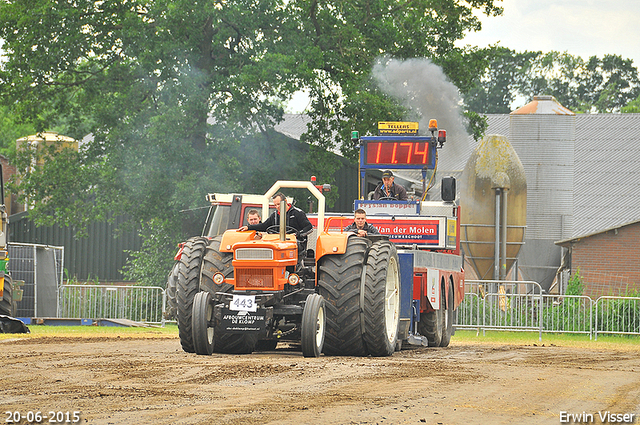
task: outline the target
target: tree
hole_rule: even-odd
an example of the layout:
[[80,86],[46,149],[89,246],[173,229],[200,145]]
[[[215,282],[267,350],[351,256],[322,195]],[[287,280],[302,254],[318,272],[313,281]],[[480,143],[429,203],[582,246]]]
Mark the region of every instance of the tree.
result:
[[640,95],[639,97],[632,101],[622,108],[621,107],[621,112],[624,113],[640,113]]
[[531,52],[517,53],[509,49],[501,47],[495,47],[488,50],[489,64],[486,70],[475,78],[473,86],[464,94],[465,102],[469,109],[476,112],[488,114],[502,114],[511,112],[511,104],[515,101],[521,87],[525,84],[530,63],[538,54]]
[[26,135],[33,134],[35,130],[33,126],[27,123],[23,123],[19,122],[19,117],[12,113],[7,106],[0,105],[0,154],[7,156],[15,155],[16,141],[17,139]]
[[640,81],[637,68],[633,66],[632,60],[615,55],[606,55],[601,59],[594,56],[585,61],[581,58],[565,52],[518,52],[500,47],[494,47],[490,52],[490,64],[484,74],[475,81],[475,85],[465,93],[465,101],[470,110],[480,113],[507,113],[511,111],[511,105],[517,97],[532,100],[533,96],[543,94],[552,95],[564,106],[576,112],[616,112],[640,94]]
[[[204,2],[190,0],[74,1],[34,0],[29,2],[10,0],[0,4],[1,36],[6,57],[0,68],[0,95],[17,114],[33,123],[37,132],[57,126],[63,134],[80,139],[90,132],[92,137],[77,154],[48,152],[47,167],[29,168],[32,159],[23,154],[15,163],[24,172],[14,189],[36,201],[30,215],[39,223],[54,221],[81,226],[93,219],[126,212],[138,223],[162,223],[169,233],[176,226],[176,211],[202,205],[204,192],[252,191],[236,154],[247,133],[264,133],[282,118],[282,103],[298,89],[311,91],[313,123],[305,140],[321,149],[310,152],[322,158],[305,162],[308,174],[316,174],[321,181],[331,181],[334,166],[322,149],[338,148],[351,155],[354,150],[335,135],[348,135],[351,128],[372,129],[378,119],[401,119],[405,108],[377,90],[371,79],[371,66],[380,54],[401,58],[425,56],[442,65],[452,82],[468,87],[476,69],[484,65],[479,51],[455,48],[454,43],[467,31],[481,28],[474,10],[493,15],[502,13],[492,0],[460,2],[456,0],[376,1],[241,0]],[[468,55],[473,66],[464,66]]]

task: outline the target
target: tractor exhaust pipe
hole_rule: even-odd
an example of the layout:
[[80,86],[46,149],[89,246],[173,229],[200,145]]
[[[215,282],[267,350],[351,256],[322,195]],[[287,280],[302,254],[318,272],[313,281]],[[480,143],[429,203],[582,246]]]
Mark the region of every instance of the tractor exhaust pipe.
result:
[[279,233],[279,237],[280,241],[285,241],[286,239],[286,212],[287,202],[286,198],[281,200],[280,205],[280,214]]

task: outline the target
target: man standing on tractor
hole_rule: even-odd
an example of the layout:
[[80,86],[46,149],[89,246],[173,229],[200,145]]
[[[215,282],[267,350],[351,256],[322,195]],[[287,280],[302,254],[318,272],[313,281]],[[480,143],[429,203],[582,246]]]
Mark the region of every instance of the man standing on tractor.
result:
[[[291,228],[298,232],[297,236],[299,254],[303,253],[306,249],[307,240],[307,236],[312,229],[312,225],[306,215],[301,209],[297,208],[292,205],[287,203],[286,212],[286,224],[287,228]],[[280,221],[279,218],[281,201],[287,202],[286,197],[282,192],[278,192],[272,197],[276,210],[264,222],[256,224],[250,224],[247,226],[243,226],[238,229],[239,231],[254,230],[264,232],[270,228],[279,226]]]
[[366,220],[366,210],[359,208],[354,213],[354,222],[345,228],[344,231],[351,231],[357,234],[358,236],[365,237],[369,234],[373,234],[378,235],[380,234],[376,227],[367,223]]
[[394,176],[391,170],[387,170],[382,173],[382,182],[376,188],[373,196],[374,200],[387,199],[391,200],[393,199],[403,201],[407,201],[407,196],[406,189],[402,185],[394,184]]

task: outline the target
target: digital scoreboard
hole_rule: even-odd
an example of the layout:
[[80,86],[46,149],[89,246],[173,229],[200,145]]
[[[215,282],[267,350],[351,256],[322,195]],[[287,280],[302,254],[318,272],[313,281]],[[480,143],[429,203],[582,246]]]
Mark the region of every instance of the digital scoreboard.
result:
[[375,165],[381,168],[392,168],[398,165],[426,165],[430,163],[430,157],[431,151],[430,147],[431,141],[404,140],[400,141],[388,141],[373,141],[365,142],[365,158],[364,156],[365,165]]
[[432,119],[429,123],[429,130],[432,136],[418,136],[418,122],[378,122],[378,136],[359,136],[358,132],[352,132],[352,140],[360,145],[360,169],[409,169],[422,170],[435,169],[438,144],[440,148],[446,139],[446,131],[437,129],[437,121]]

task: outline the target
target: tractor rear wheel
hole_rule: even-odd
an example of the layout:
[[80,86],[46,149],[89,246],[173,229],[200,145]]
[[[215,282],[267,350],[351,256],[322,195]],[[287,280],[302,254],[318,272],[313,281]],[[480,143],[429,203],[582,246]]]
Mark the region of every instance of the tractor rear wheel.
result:
[[11,277],[7,273],[4,276],[4,286],[2,299],[0,301],[0,314],[12,317],[16,314],[16,303],[13,302],[13,286]]
[[418,329],[419,333],[427,338],[429,347],[436,347],[440,346],[444,332],[443,325],[444,320],[443,317],[446,314],[445,309],[445,295],[441,289],[440,298],[440,309],[421,314],[420,320],[418,324]]
[[230,284],[225,282],[219,285],[213,282],[213,274],[220,272],[227,278],[233,278],[233,265],[232,267],[233,254],[229,252],[220,252],[221,237],[219,236],[210,241],[203,259],[200,278],[201,284],[201,290],[208,291],[214,294],[217,292],[231,292],[234,287]]
[[200,271],[205,250],[208,240],[203,237],[193,237],[186,242],[178,265],[178,277],[176,290],[177,316],[180,342],[182,347],[185,352],[194,352],[192,329],[192,319],[193,303],[195,294],[199,292]]
[[319,357],[322,351],[324,343],[326,323],[325,308],[325,301],[319,294],[308,294],[302,316],[301,327],[301,340],[302,352],[304,357]]
[[176,292],[178,279],[178,275],[179,261],[177,261],[172,268],[168,276],[166,286],[167,301],[167,305],[165,313],[165,320],[173,320],[177,318],[177,311]]
[[202,355],[210,355],[213,353],[214,345],[213,311],[212,298],[209,292],[203,291],[197,293],[194,298],[193,306],[192,319],[193,345],[196,353]]
[[367,261],[363,311],[364,315],[364,338],[368,352],[373,356],[389,356],[393,354],[396,348],[400,315],[400,282],[397,252],[395,246],[387,241],[380,241],[373,244],[368,253]]
[[451,337],[453,332],[454,310],[453,306],[454,304],[453,283],[451,281],[449,285],[448,297],[448,301],[446,304],[446,310],[443,315],[443,334],[440,343],[440,347],[446,347],[449,345]]
[[326,332],[324,346],[324,353],[328,355],[366,356],[368,353],[365,346],[361,324],[361,308],[360,299],[363,268],[365,263],[366,254],[372,243],[368,239],[352,236],[348,238],[345,254],[326,255],[321,258],[318,264],[318,283],[319,293],[324,299],[326,303]]

